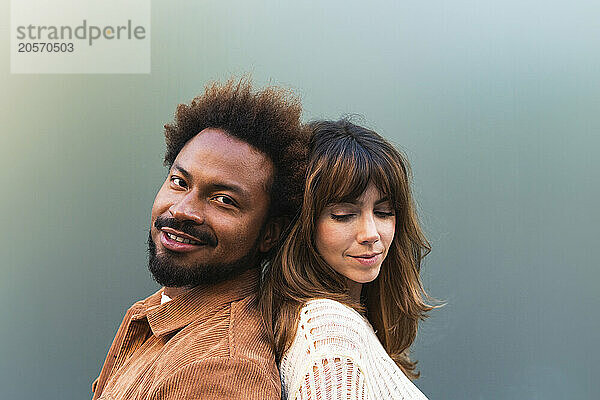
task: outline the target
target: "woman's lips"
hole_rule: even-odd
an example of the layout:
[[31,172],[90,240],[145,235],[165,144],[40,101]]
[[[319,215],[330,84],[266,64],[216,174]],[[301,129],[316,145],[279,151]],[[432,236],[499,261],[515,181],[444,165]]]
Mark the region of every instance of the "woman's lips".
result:
[[205,244],[196,240],[191,238],[190,236],[177,231],[170,228],[162,228],[160,232],[160,241],[163,246],[167,249],[176,252],[187,252],[195,250],[205,245]]
[[349,256],[352,258],[359,262],[359,263],[363,265],[370,266],[378,263],[381,257],[381,253],[370,253],[372,254],[367,254],[355,256]]

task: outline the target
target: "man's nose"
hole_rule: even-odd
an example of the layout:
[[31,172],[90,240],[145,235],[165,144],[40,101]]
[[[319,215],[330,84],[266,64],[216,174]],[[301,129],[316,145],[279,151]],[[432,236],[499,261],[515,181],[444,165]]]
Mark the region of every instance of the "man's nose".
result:
[[357,241],[362,244],[370,244],[378,242],[380,240],[380,236],[377,227],[376,222],[373,215],[362,215],[358,222]]
[[205,220],[203,206],[201,200],[200,202],[196,193],[190,192],[171,205],[168,209],[173,218],[184,221],[187,220],[193,221],[198,224],[203,224]]

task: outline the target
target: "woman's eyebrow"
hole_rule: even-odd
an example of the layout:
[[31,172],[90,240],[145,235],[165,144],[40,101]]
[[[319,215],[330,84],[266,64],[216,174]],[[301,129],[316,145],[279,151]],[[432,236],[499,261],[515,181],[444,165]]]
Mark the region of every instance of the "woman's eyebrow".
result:
[[[356,199],[352,200],[347,200],[332,204],[333,205],[342,205],[346,204],[350,205],[361,206],[363,205],[363,202],[358,200],[359,199]],[[373,204],[378,205],[382,203],[389,202],[390,198],[388,196],[384,196],[377,200],[377,201]]]
[[346,200],[341,200],[343,201],[333,202],[328,205],[330,207],[343,206],[347,206],[349,205],[356,206],[360,204],[356,201]]
[[375,202],[375,205],[378,205],[382,203],[389,202],[390,202],[390,198],[387,196],[381,198]]

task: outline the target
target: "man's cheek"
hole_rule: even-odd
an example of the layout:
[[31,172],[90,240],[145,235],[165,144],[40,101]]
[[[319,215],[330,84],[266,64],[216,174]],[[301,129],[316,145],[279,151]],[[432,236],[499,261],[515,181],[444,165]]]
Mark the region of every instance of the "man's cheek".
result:
[[228,244],[232,251],[237,253],[240,252],[244,252],[247,248],[251,246],[253,242],[251,232],[247,230],[237,231],[229,236],[231,239]]

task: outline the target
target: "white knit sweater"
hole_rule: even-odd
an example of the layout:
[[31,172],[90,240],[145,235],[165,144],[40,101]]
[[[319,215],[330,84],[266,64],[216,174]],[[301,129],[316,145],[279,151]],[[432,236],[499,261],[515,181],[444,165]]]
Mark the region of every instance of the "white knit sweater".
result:
[[389,356],[379,341],[369,322],[352,308],[335,301],[327,299],[316,299],[308,302],[301,310],[296,336],[290,348],[282,358],[280,370],[284,400],[358,400],[391,399],[428,400],[403,373]]

